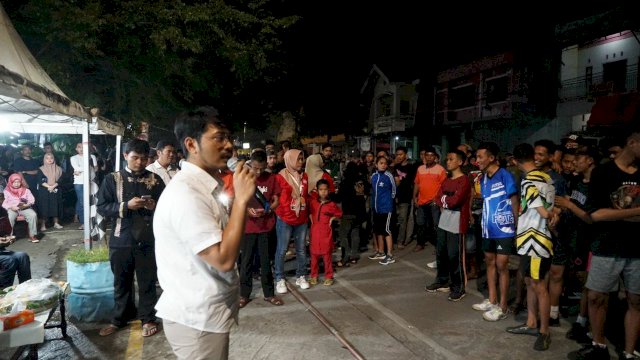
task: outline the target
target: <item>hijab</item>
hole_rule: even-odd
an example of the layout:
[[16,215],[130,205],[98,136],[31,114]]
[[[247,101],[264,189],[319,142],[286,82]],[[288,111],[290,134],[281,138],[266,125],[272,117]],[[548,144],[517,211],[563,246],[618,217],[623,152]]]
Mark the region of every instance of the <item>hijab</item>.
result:
[[[26,186],[26,182],[23,177],[20,173],[13,173],[9,178],[8,184],[5,190],[6,191],[7,191],[17,198],[22,198],[26,192],[27,188]],[[21,184],[19,188],[15,188],[13,187],[13,183],[16,178],[20,180]]]
[[[55,157],[51,154],[45,154],[43,160],[43,165],[39,168],[47,179],[47,184],[51,186],[56,184],[62,174],[62,170],[55,162]],[[54,160],[52,164],[47,164],[44,162],[48,155]]]
[[310,194],[316,189],[316,185],[318,181],[322,178],[324,171],[322,168],[323,160],[321,154],[316,154],[308,157],[306,163],[305,171],[308,177],[308,193]]
[[301,195],[302,183],[301,185],[302,175],[295,168],[299,156],[302,152],[297,149],[290,149],[285,152],[284,156],[285,168],[280,171],[279,173],[292,188],[292,203],[291,205],[297,216],[299,216],[301,205],[305,202]]

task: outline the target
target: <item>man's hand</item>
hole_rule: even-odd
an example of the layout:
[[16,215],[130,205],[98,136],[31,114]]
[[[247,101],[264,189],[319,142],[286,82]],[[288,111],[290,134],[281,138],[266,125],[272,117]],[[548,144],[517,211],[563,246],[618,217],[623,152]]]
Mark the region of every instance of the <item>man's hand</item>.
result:
[[[138,197],[134,197],[127,202],[127,205],[128,209],[133,210],[138,210],[144,207],[148,203],[145,200]],[[155,208],[155,203],[154,206]]]
[[568,208],[571,202],[570,198],[567,196],[556,196],[555,199],[554,203],[559,207],[564,209]]
[[253,197],[256,190],[256,177],[254,172],[244,166],[246,161],[240,161],[237,166],[233,176],[233,183],[235,195],[235,201],[243,202],[246,203]]
[[257,218],[261,217],[265,215],[265,213],[264,209],[262,209],[248,208],[248,212],[250,216],[250,217]]

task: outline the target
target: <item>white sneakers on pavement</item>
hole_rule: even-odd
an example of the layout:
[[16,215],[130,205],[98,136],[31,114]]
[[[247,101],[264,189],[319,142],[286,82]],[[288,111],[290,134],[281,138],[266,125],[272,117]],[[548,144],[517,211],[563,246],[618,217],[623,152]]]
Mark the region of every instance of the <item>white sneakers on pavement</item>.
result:
[[285,280],[283,278],[282,280],[278,280],[276,283],[276,292],[279,294],[285,294],[287,293],[287,289]]
[[427,264],[427,266],[428,268],[435,269],[437,268],[437,261],[434,261]]
[[483,302],[476,304],[472,305],[473,310],[483,311],[483,319],[490,321],[498,321],[503,319],[507,317],[507,315],[502,309],[499,305],[491,303],[489,299],[484,299]]
[[472,308],[475,310],[481,311],[485,312],[490,310],[493,306],[490,301],[489,299],[484,299],[483,302],[476,304],[472,305]]
[[310,286],[304,276],[300,276],[300,277],[296,279],[296,285],[300,287],[302,289],[309,289]]

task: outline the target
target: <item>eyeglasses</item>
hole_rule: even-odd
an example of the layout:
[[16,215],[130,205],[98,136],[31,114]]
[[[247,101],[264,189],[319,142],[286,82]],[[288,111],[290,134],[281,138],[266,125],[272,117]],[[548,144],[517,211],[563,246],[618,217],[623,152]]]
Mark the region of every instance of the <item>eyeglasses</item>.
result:
[[229,142],[233,144],[238,139],[237,136],[233,136],[229,133],[218,133],[213,137],[216,142],[221,143]]

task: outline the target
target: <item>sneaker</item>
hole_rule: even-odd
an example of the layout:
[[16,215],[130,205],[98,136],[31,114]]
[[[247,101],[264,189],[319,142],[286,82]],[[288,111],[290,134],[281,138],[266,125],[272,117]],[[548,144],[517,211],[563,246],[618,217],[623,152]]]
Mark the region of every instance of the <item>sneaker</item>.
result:
[[367,257],[371,260],[378,260],[386,258],[384,253],[377,252]]
[[596,346],[592,344],[589,344],[582,348],[583,349],[578,350],[576,358],[578,360],[606,360],[610,359],[609,348],[605,347]]
[[323,285],[326,286],[330,286],[334,284],[334,279],[330,278],[328,278],[324,280]]
[[59,225],[61,224],[55,223],[53,227],[56,229],[63,229],[63,226]]
[[433,269],[437,269],[437,261],[434,261],[427,264],[428,269],[429,268]]
[[318,284],[318,280],[317,277],[310,277],[308,281],[309,285],[312,285],[313,286]]
[[492,309],[493,305],[488,298],[482,301],[484,302],[472,305],[472,308],[475,310],[481,311],[485,312],[491,309]]
[[528,327],[526,323],[517,326],[509,327],[506,328],[506,331],[512,334],[537,336],[540,334],[538,329],[536,328],[532,328]]
[[284,279],[280,280],[279,279],[276,283],[276,292],[279,294],[286,294],[288,291],[286,285],[286,283]]
[[449,292],[450,290],[449,286],[446,284],[437,283],[433,283],[433,284],[426,286],[425,289],[428,292],[434,293],[437,292]]
[[543,351],[548,350],[551,342],[551,339],[550,334],[544,334],[540,333],[537,338],[533,346],[534,350],[539,351]]
[[498,321],[506,318],[507,316],[503,311],[501,307],[497,305],[492,305],[492,308],[484,313],[483,314],[483,319],[487,320],[488,321]]
[[46,227],[42,226],[40,229],[40,232],[45,232],[47,230]]
[[554,318],[556,319],[550,317],[549,320],[549,326],[552,327],[560,327],[560,318],[558,315],[558,318]]
[[80,225],[78,228],[78,230],[84,230],[84,225]]
[[308,282],[307,281],[304,276],[300,276],[300,277],[296,279],[296,285],[300,287],[302,289],[307,289],[310,287]]
[[395,259],[390,255],[386,255],[380,262],[379,260],[379,264],[383,265],[387,265],[390,264],[395,263]]
[[459,290],[461,291],[454,291],[449,294],[448,300],[454,302],[456,302],[462,300],[466,295],[465,291],[463,290]]

